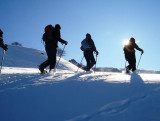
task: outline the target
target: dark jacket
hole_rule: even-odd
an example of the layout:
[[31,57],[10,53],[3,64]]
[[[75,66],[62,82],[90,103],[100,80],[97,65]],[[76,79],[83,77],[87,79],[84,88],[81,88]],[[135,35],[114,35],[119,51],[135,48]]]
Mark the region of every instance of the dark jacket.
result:
[[83,42],[84,41],[86,41],[86,44],[89,46],[86,48],[84,48],[82,44],[81,46],[81,50],[84,51],[87,49],[92,49],[93,51],[97,51],[96,47],[95,46],[94,41],[90,38],[86,38],[82,41],[81,45]]
[[61,38],[61,36],[60,31],[54,28],[53,29],[48,31],[45,33],[44,33],[42,38],[44,41],[46,46],[56,47],[57,49],[58,45],[58,41],[62,43],[66,43],[66,41]]
[[140,50],[138,51],[143,51],[141,48],[140,49],[136,43],[131,43],[131,42],[127,45],[125,45],[123,49],[125,54],[128,53],[135,53],[135,49]]

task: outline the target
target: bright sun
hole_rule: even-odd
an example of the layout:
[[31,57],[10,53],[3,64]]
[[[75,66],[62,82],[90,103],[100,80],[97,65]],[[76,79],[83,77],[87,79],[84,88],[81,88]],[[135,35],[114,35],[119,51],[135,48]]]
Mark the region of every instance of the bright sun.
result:
[[128,45],[129,41],[130,40],[127,39],[123,40],[123,45],[125,45],[123,46]]

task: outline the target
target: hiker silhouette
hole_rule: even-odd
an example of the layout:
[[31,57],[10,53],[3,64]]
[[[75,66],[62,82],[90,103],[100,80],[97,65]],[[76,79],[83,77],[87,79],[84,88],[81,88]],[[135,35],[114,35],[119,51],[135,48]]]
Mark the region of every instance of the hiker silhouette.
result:
[[48,58],[48,59],[41,64],[40,63],[39,69],[41,73],[45,73],[45,70],[44,69],[48,66],[50,66],[50,71],[49,69],[50,73],[52,69],[53,70],[55,68],[56,62],[56,56],[58,44],[58,41],[62,43],[63,44],[67,45],[68,43],[68,42],[62,39],[61,36],[60,32],[61,28],[62,27],[58,24],[54,25],[56,26],[54,27],[50,24],[51,25],[47,25],[45,28],[45,33],[44,33],[42,38],[45,44],[45,48]]
[[2,47],[6,52],[8,49],[8,45],[6,44],[4,44],[3,37],[3,32],[0,28],[0,47]]
[[93,40],[92,39],[90,34],[88,33],[87,32],[86,37],[81,43],[81,50],[83,51],[85,59],[86,59],[87,65],[85,68],[86,71],[90,71],[90,70],[94,65],[95,64],[96,64],[95,58],[94,57],[93,52],[97,52],[96,53],[97,56],[99,54],[96,48]]
[[129,73],[130,69],[133,73],[136,69],[136,62],[135,49],[139,50],[139,52],[140,50],[142,55],[144,52],[140,47],[139,49],[139,46],[135,43],[135,39],[132,37],[131,39],[130,37],[129,43],[125,45],[123,49],[124,51],[126,62],[127,60],[129,64],[126,68],[126,72]]

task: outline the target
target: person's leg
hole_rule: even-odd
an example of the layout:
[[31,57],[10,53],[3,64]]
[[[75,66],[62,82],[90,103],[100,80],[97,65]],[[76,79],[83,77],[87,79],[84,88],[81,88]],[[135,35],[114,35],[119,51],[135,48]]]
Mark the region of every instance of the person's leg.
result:
[[129,65],[125,68],[129,71],[130,69],[131,71],[132,65],[132,57],[130,56],[133,56],[129,53],[128,52],[125,56],[126,60],[127,59]]
[[84,52],[84,56],[86,60],[86,64],[87,62],[86,66],[86,70],[88,70],[90,63],[89,53],[88,50],[85,50]]
[[45,68],[48,66],[49,66],[49,60],[44,61],[42,64],[41,63],[39,67],[44,69]]
[[[125,56],[125,60],[129,63],[129,55],[126,51],[124,54]],[[129,67],[130,69],[129,65],[127,67],[125,62],[125,69],[126,73],[129,73]]]
[[90,49],[89,54],[90,61],[89,70],[96,64],[96,63],[93,53],[92,49],[91,51]]
[[132,72],[136,70],[136,60],[135,53],[133,53],[132,58],[132,65],[131,63],[132,67]]
[[48,49],[46,48],[45,47],[48,58],[47,60],[40,64],[39,69],[41,73],[44,73],[44,69],[48,66],[49,66],[50,62],[49,64],[49,60]]
[[131,62],[132,61],[128,60],[129,65],[126,67],[129,71],[130,70],[132,69]]
[[48,65],[49,67],[49,61],[48,60],[44,61],[41,65],[40,63],[39,69],[41,73],[45,73],[44,70]]
[[50,62],[50,70],[55,68],[56,63],[56,59],[57,49],[56,48],[52,48],[50,55],[49,64]]

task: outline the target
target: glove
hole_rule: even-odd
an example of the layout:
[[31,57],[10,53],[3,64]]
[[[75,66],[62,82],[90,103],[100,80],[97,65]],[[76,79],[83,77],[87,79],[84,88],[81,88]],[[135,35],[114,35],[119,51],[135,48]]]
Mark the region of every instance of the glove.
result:
[[67,45],[68,43],[66,40],[64,44]]
[[3,47],[3,48],[6,52],[8,49],[8,45],[6,43]]
[[97,55],[100,53],[98,51],[94,51],[96,52],[96,56]]
[[142,50],[141,53],[141,55],[145,52]]
[[83,47],[82,46],[79,48],[83,51],[84,51]]

